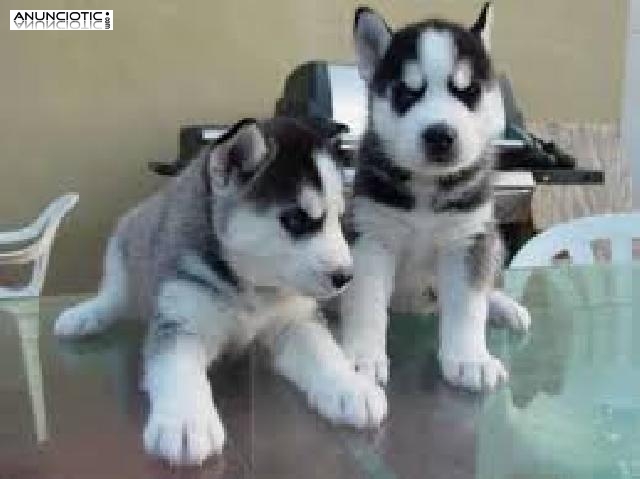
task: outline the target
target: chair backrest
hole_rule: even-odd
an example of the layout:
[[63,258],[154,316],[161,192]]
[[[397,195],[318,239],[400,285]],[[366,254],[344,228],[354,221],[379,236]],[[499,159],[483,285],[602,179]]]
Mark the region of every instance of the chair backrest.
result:
[[[560,253],[567,255],[572,264],[593,264],[604,249],[604,257],[610,259],[611,263],[617,264],[630,263],[633,259],[634,239],[640,241],[640,213],[620,213],[594,216],[581,218],[565,223],[554,226],[534,237],[519,250],[510,263],[509,268],[522,268],[552,265],[556,256]],[[609,253],[605,252],[608,244]]]
[[40,296],[46,272],[51,248],[55,234],[62,219],[77,203],[79,196],[75,193],[69,193],[52,201],[31,224],[16,231],[0,232],[0,265],[5,265],[33,263],[33,267],[31,277],[27,284],[16,288],[0,287],[0,298],[15,297],[27,297]]

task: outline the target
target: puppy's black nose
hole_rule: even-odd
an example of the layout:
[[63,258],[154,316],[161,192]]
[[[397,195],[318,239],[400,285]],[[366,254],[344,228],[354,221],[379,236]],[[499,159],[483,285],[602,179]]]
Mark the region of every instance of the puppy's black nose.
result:
[[422,137],[426,151],[430,158],[436,161],[443,160],[447,160],[453,152],[457,137],[457,134],[455,129],[444,123],[439,123],[430,126],[422,132]]
[[344,270],[337,270],[330,274],[330,277],[332,285],[335,289],[340,289],[352,280],[353,276],[352,271]]

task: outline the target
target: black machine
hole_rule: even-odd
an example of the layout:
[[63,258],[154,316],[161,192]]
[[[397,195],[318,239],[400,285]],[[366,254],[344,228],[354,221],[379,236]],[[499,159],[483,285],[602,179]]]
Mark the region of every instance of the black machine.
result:
[[[523,114],[518,107],[509,81],[504,75],[500,80],[504,102],[507,127],[503,138],[493,142],[497,152],[496,197],[496,216],[505,234],[508,249],[513,252],[535,232],[531,217],[531,198],[536,184],[559,185],[604,184],[604,173],[600,171],[577,168],[575,159],[551,142],[535,137],[526,130]],[[358,141],[365,128],[367,102],[365,85],[360,78],[355,65],[329,63],[322,61],[310,61],[302,64],[295,68],[285,80],[282,95],[276,102],[275,113],[281,115],[311,118],[329,123],[346,125],[347,129],[340,136],[341,151],[346,165],[351,165]],[[151,170],[161,175],[171,176],[176,174],[190,161],[203,145],[213,142],[226,131],[227,124],[185,125],[180,130],[178,159],[174,162],[151,162],[149,166]],[[346,171],[345,177],[348,184],[353,172]]]
[[[343,147],[347,153],[352,152],[363,129],[366,118],[366,95],[364,86],[354,65],[328,63],[323,61],[310,61],[297,66],[285,80],[282,96],[276,101],[275,114],[323,119],[346,125],[349,129],[342,137]],[[497,170],[530,172],[536,183],[551,184],[602,184],[605,180],[603,171],[576,168],[574,159],[551,142],[538,138],[526,131],[523,114],[518,107],[509,80],[503,75],[500,80],[504,99],[507,127],[504,138],[494,143],[498,151]],[[208,124],[204,125],[190,125],[181,127],[179,139],[179,156],[177,162],[171,163],[152,162],[149,167],[160,175],[173,175],[205,144],[212,142],[225,131],[226,125]]]
[[[351,131],[346,137],[346,146],[353,144],[362,131],[366,114],[366,93],[355,66],[315,61],[305,63],[297,67],[286,79],[282,96],[277,102],[275,112],[283,115],[327,118],[348,125]],[[505,171],[530,171],[537,183],[556,184],[597,184],[605,182],[603,172],[576,168],[574,159],[551,142],[536,137],[526,131],[523,114],[518,107],[508,78],[504,74],[500,79],[504,102],[507,127],[504,138],[494,143],[498,150],[497,169]]]

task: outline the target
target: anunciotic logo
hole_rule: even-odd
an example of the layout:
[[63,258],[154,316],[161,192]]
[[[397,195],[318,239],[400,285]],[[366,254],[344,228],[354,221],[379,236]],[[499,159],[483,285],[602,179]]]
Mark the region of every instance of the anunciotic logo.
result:
[[113,10],[10,10],[10,30],[57,30],[86,31],[113,30]]

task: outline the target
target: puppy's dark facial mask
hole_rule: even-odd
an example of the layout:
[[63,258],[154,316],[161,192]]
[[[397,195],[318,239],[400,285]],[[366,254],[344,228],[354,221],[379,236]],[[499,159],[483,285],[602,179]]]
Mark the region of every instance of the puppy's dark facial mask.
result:
[[470,27],[443,20],[434,19],[412,24],[393,32],[377,13],[367,8],[359,9],[356,14],[354,32],[359,71],[370,90],[370,112],[372,128],[393,160],[403,161],[413,170],[431,165],[434,171],[447,171],[475,160],[490,138],[499,134],[504,126],[504,111],[488,52],[491,10],[486,4],[476,22]]
[[210,171],[214,185],[218,182],[219,188],[235,189],[235,194],[242,197],[243,202],[254,205],[257,210],[264,211],[270,209],[277,210],[280,226],[294,239],[304,239],[316,234],[323,228],[326,218],[327,173],[323,175],[321,163],[327,168],[337,170],[337,137],[346,130],[344,126],[320,120],[304,120],[282,117],[260,123],[250,119],[243,120],[227,132],[212,150]]
[[300,120],[288,118],[277,118],[266,122],[245,124],[225,141],[212,150],[211,162],[212,188],[214,196],[232,198],[232,201],[220,201],[214,208],[224,220],[219,221],[219,236],[234,267],[257,284],[290,287],[315,296],[333,295],[337,290],[331,279],[336,271],[348,271],[351,267],[351,257],[340,222],[344,209],[341,173],[331,152],[333,133],[328,134]]
[[[461,84],[454,71],[448,72],[447,86],[450,93],[471,108],[477,105],[481,84],[493,78],[491,63],[485,47],[485,40],[488,34],[487,18],[489,14],[488,3],[483,9],[476,23],[470,28],[443,20],[433,19],[409,25],[393,33],[382,18],[370,8],[360,8],[356,14],[354,32],[361,76],[369,85],[371,90],[378,96],[390,95],[395,110],[400,114],[405,113],[412,105],[420,100],[429,90],[429,70],[423,59],[428,53],[419,50],[431,47],[424,43],[424,34],[430,31],[445,33],[451,37],[454,50],[455,62],[467,65],[469,80]],[[439,45],[430,45],[435,49]]]

